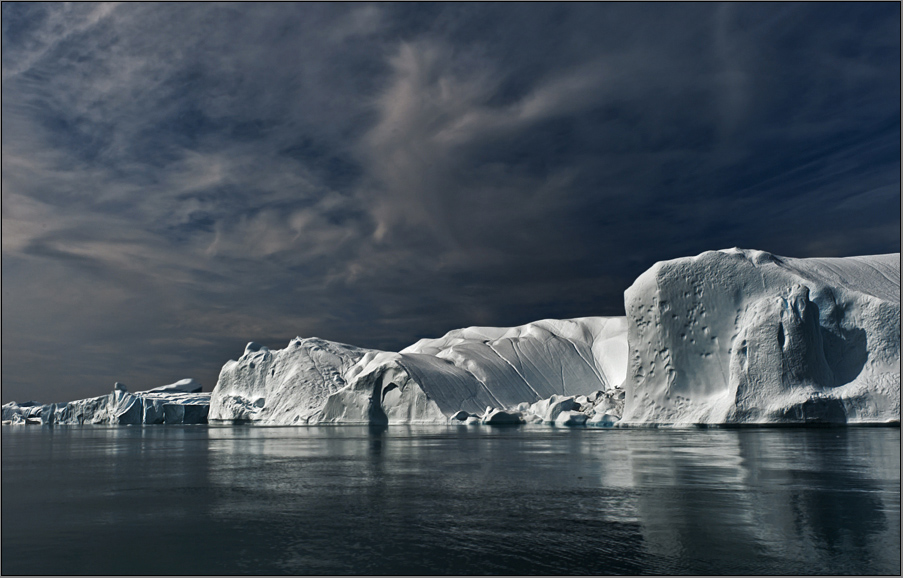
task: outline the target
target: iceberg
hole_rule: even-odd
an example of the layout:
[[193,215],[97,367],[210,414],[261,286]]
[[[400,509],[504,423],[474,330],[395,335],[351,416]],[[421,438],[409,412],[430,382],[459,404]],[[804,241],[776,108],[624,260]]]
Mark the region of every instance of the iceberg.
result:
[[471,416],[485,423],[501,423],[508,419],[500,414],[490,417],[491,409],[509,413],[520,403],[532,404],[555,395],[584,395],[612,389],[626,377],[627,329],[625,317],[589,317],[569,320],[543,320],[512,328],[475,327],[453,330],[441,338],[421,340],[397,353],[361,349],[316,338],[294,338],[285,349],[275,351],[250,343],[241,359],[225,363],[211,398],[210,420],[250,421],[273,424],[356,423],[383,424],[413,424],[467,422]]
[[223,365],[214,391],[205,394],[192,378],[134,394],[118,382],[109,395],[59,404],[10,403],[3,406],[3,423],[134,424],[236,422],[282,425],[329,424],[412,424],[489,425],[542,424],[558,427],[614,427],[759,424],[835,424],[896,423],[900,422],[900,255],[799,259],[736,248],[656,263],[625,291],[626,316],[543,320],[515,327],[467,327],[434,339],[422,339],[398,352],[366,349],[313,337],[292,339],[284,349],[274,350],[250,341],[240,357]]
[[7,424],[21,425],[30,424],[39,424],[43,405],[33,401],[24,402],[20,404],[14,401],[2,405],[2,423]]
[[286,425],[307,423],[322,410],[330,396],[348,386],[348,380],[361,371],[356,362],[372,351],[317,338],[304,338],[296,337],[285,349],[272,351],[266,347],[253,342],[248,343],[243,354],[237,361],[231,359],[223,367],[211,396],[209,419],[238,422],[244,421]]
[[10,402],[2,406],[2,423],[11,425],[34,423],[49,425],[115,424],[128,425],[151,424],[192,424],[207,423],[210,393],[204,393],[199,382],[189,378],[172,384],[140,392],[130,393],[125,385],[117,382],[110,394],[92,398],[52,404],[39,404],[32,402],[21,404]]
[[250,343],[241,359],[227,363],[212,394],[210,419],[238,419],[264,423],[483,424],[539,423],[569,427],[583,425],[606,427],[678,425],[900,423],[900,254],[837,258],[797,259],[737,248],[654,264],[625,293],[626,316],[539,321],[514,328],[472,327],[451,331],[438,339],[423,339],[397,353],[361,349],[314,338],[293,340],[288,348],[273,352]]
[[784,258],[764,252],[736,248],[658,263],[640,276],[625,292],[630,366],[624,386],[626,398],[621,423],[634,425],[663,424],[900,423],[900,254],[837,258]]

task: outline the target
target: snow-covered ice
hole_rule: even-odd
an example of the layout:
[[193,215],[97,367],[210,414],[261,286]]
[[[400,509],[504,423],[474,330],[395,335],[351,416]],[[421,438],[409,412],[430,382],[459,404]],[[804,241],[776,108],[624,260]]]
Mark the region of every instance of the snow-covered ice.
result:
[[624,388],[627,396],[622,422],[626,424],[843,423],[876,423],[900,421],[900,255],[801,259],[780,257],[761,251],[731,249],[658,263],[639,277],[624,294],[628,321],[629,369]]

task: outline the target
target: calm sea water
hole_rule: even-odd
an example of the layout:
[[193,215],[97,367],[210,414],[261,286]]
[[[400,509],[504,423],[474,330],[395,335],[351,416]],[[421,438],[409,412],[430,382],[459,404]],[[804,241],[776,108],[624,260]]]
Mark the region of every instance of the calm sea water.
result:
[[233,426],[43,427],[2,428],[2,573],[7,574],[233,574],[237,573],[358,574],[698,574],[900,574],[900,428],[697,430],[627,430],[460,427],[353,427],[303,428]]

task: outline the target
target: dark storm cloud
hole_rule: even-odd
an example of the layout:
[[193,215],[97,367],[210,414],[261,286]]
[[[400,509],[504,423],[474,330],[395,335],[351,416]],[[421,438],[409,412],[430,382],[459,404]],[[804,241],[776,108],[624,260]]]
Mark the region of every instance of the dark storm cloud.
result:
[[310,335],[390,350],[470,324],[515,325],[540,318],[623,314],[622,293],[637,275],[658,260],[738,245],[793,256],[842,255],[899,251],[900,9],[897,4],[340,4],[3,4],[2,399],[60,400],[104,393],[116,379],[140,389],[195,375],[210,390],[220,366],[252,339],[280,348],[294,335]]

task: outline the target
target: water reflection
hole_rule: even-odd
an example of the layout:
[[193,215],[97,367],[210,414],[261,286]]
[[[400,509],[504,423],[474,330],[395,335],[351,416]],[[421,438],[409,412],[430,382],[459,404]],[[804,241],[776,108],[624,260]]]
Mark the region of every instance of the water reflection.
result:
[[[539,537],[564,524],[598,533],[573,536],[558,549],[575,556],[589,547],[611,552],[608,560],[597,569],[637,567],[624,543],[630,542],[648,560],[671,572],[766,572],[856,571],[862,560],[877,560],[879,567],[899,567],[899,549],[885,547],[899,532],[899,491],[892,491],[899,474],[899,430],[844,429],[840,430],[595,430],[436,428],[411,426],[374,429],[348,427],[231,429],[219,432],[228,458],[216,464],[214,482],[283,503],[328,527],[324,533],[350,533],[322,519],[356,519],[351,547],[365,557],[382,550],[389,537],[440,541],[479,554],[481,541],[494,544],[511,534],[501,553],[529,534],[542,552]],[[250,499],[244,505],[246,514],[267,505]],[[235,514],[235,504],[229,503],[214,511],[224,515]]]
[[[3,528],[15,521],[16,532],[3,532],[3,572],[178,573],[460,574],[697,573],[898,573],[900,569],[900,430],[858,428],[819,430],[620,430],[456,427],[331,427],[178,426],[174,427],[3,429]],[[116,541],[116,552],[99,560],[95,553]]]
[[[888,549],[880,537],[899,533],[899,466],[890,472],[881,452],[862,451],[874,445],[874,431],[856,428],[832,430],[715,430],[676,432],[645,432],[627,437],[638,511],[647,552],[680,560],[679,572],[766,572],[782,559],[784,573],[856,572],[860,560],[881,560],[890,568],[899,567],[899,546]],[[899,430],[887,431],[890,443],[899,464]]]
[[[771,531],[758,537],[762,543],[781,542],[793,555],[809,564],[830,562],[834,572],[856,572],[855,566],[847,563],[847,559],[882,559],[895,551],[884,547],[876,538],[887,534],[892,527],[899,533],[899,487],[895,493],[887,487],[899,479],[899,449],[894,453],[897,470],[888,477],[886,456],[875,450],[869,430],[839,429],[826,431],[800,430],[768,436],[752,432],[742,437],[741,454],[759,465],[748,470],[749,486],[756,489],[754,511],[757,526]],[[896,562],[899,566],[899,544],[896,545]],[[898,502],[888,509],[887,500]]]

